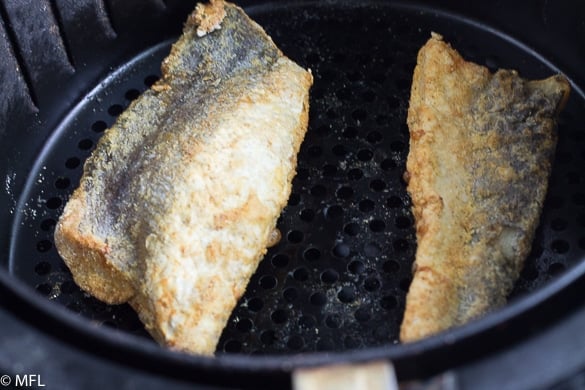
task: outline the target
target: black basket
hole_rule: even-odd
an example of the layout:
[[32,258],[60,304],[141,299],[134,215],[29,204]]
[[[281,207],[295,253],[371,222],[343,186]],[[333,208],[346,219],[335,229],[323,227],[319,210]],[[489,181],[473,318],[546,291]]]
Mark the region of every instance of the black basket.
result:
[[[28,324],[31,332],[42,331],[69,345],[136,371],[146,369],[200,382],[243,385],[240,378],[253,375],[252,388],[264,377],[287,384],[289,372],[300,366],[389,357],[394,363],[400,379],[424,378],[476,358],[533,334],[552,322],[551,316],[568,312],[555,303],[570,301],[585,269],[585,144],[584,119],[585,52],[577,50],[585,46],[584,7],[568,1],[538,4],[529,1],[480,4],[445,0],[431,4],[387,1],[333,1],[241,2],[252,18],[262,25],[285,54],[314,73],[309,129],[301,150],[292,195],[278,223],[284,239],[268,252],[225,328],[214,360],[169,352],[153,344],[129,305],[107,306],[80,290],[54,248],[53,228],[81,175],[83,164],[101,135],[132,100],[159,78],[161,64],[195,1],[47,1],[4,1],[0,9],[4,23],[0,25],[0,79],[4,90],[0,100],[0,164],[4,184],[1,234],[3,305]],[[506,307],[468,325],[412,345],[400,345],[397,338],[416,245],[409,200],[402,177],[408,150],[406,119],[411,78],[418,50],[433,31],[441,33],[465,58],[492,68],[514,68],[525,78],[543,78],[561,71],[572,81],[573,92],[559,123],[559,143],[547,200],[531,253]]]

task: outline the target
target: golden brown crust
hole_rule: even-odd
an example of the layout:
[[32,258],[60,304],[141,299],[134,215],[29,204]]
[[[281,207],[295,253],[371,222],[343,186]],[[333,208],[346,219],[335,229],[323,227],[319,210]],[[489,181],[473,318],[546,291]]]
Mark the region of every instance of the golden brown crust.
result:
[[529,251],[544,199],[556,143],[555,116],[570,90],[567,81],[559,75],[545,80],[526,82],[513,71],[501,70],[492,75],[487,68],[466,61],[435,33],[419,52],[413,79],[408,117],[410,133],[410,146],[405,177],[412,202],[416,226],[417,246],[413,281],[410,287],[400,336],[402,341],[412,341],[467,322],[504,303]]
[[119,304],[128,301],[134,294],[134,289],[127,276],[120,272],[108,261],[109,249],[108,244],[98,236],[91,234],[80,235],[82,220],[84,213],[80,211],[85,208],[83,201],[85,194],[80,188],[72,197],[68,203],[69,205],[59,220],[56,228],[55,243],[62,257],[66,259],[74,258],[79,260],[68,264],[71,270],[75,282],[86,291],[90,291],[97,298],[109,304]]
[[226,15],[225,8],[225,2],[222,0],[210,0],[209,4],[198,3],[194,12],[188,20],[187,24],[193,23],[197,28],[197,35],[201,37],[211,32],[220,28],[222,22]]
[[67,204],[55,233],[57,248],[82,288],[109,303],[129,302],[157,341],[172,348],[194,353],[213,354],[224,326],[259,262],[263,257],[280,213],[287,203],[295,170],[297,154],[307,128],[311,74],[283,56],[263,30],[233,4],[217,1],[212,4],[226,6],[221,28],[200,38],[194,18],[203,11],[199,7],[186,24],[183,35],[175,44],[162,66],[162,78],[131,105],[106,132],[85,165],[80,185]]

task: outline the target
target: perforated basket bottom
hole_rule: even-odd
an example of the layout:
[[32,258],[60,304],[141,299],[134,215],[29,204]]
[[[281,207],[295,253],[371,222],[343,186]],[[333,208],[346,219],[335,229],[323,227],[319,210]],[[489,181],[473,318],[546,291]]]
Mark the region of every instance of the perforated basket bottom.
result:
[[[466,58],[491,67],[517,68],[524,77],[545,77],[555,72],[516,45],[463,20],[412,8],[372,5],[359,7],[256,7],[249,11],[287,55],[312,70],[315,80],[311,96],[310,127],[299,157],[298,171],[290,200],[278,223],[283,239],[268,252],[231,317],[218,346],[218,352],[261,353],[344,350],[396,343],[416,245],[410,206],[402,176],[408,149],[408,130],[405,124],[411,78],[418,50],[434,30],[443,34]],[[78,184],[84,162],[105,130],[125,107],[159,77],[159,64],[168,51],[170,42],[164,42],[118,69],[91,92],[54,132],[30,174],[27,189],[16,212],[10,264],[12,273],[46,296],[94,322],[148,337],[135,313],[127,305],[107,306],[79,290],[53,245],[54,226],[71,192]],[[531,292],[584,257],[585,246],[585,192],[583,188],[585,151],[583,96],[573,95],[559,125],[560,140],[551,186],[534,247],[511,298]]]

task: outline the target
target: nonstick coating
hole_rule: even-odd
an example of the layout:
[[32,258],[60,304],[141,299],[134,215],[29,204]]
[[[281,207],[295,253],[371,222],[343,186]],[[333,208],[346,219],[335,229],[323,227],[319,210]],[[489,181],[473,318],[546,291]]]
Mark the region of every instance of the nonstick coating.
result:
[[[302,352],[366,350],[371,347],[399,348],[397,339],[416,246],[410,204],[402,177],[409,145],[406,117],[411,79],[418,50],[434,31],[442,34],[466,59],[494,68],[516,68],[524,78],[544,78],[560,70],[520,43],[486,26],[420,7],[378,3],[359,5],[327,3],[323,5],[305,4],[301,6],[273,5],[248,7],[249,14],[263,26],[286,55],[312,71],[315,81],[311,94],[309,130],[299,156],[299,163],[290,200],[278,223],[283,240],[269,250],[230,319],[218,345],[218,354],[291,355]],[[48,299],[63,305],[89,322],[151,340],[128,305],[107,306],[79,289],[56,251],[53,240],[54,227],[72,190],[77,186],[84,163],[104,130],[109,127],[124,108],[159,77],[159,66],[172,43],[167,39],[125,62],[100,81],[54,129],[46,129],[52,134],[28,176],[26,187],[15,208],[9,264],[10,273]],[[585,256],[585,192],[583,188],[585,166],[584,97],[574,91],[559,123],[559,142],[549,191],[531,254],[510,298],[512,306],[557,279],[557,275],[573,269]]]

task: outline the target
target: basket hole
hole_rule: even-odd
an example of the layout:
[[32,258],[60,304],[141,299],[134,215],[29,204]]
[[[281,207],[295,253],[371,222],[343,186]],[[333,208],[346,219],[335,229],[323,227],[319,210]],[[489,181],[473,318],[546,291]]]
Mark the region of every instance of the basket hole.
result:
[[348,264],[348,271],[353,274],[360,274],[364,271],[365,267],[365,266],[362,262],[358,260],[354,260]]
[[381,167],[384,171],[388,171],[396,168],[397,167],[397,163],[392,159],[388,158],[382,161],[380,165]]
[[306,268],[302,267],[296,269],[293,274],[293,278],[298,281],[302,282],[307,280],[309,276],[309,272]]
[[301,231],[293,230],[287,234],[287,239],[289,242],[294,244],[302,242],[304,238],[304,234]]
[[383,136],[381,132],[377,131],[371,131],[366,137],[367,141],[373,144],[379,143],[380,142],[383,140]]
[[85,151],[89,150],[93,147],[94,143],[91,139],[84,139],[80,141],[79,140],[78,147],[81,150],[85,150]]
[[552,220],[550,224],[551,228],[556,231],[561,231],[566,229],[568,225],[568,222],[564,219],[560,218],[556,218]]
[[276,324],[281,324],[285,323],[288,319],[288,315],[287,311],[282,309],[279,309],[274,311],[271,315],[271,320]]
[[374,257],[379,256],[382,251],[382,249],[378,243],[374,242],[371,242],[364,245],[364,252],[365,256],[370,257]]
[[360,201],[358,205],[359,210],[363,212],[370,212],[374,210],[375,206],[375,202],[369,199],[365,199],[361,201]]
[[253,326],[253,321],[247,318],[240,318],[236,325],[236,329],[243,333],[251,332],[250,331]]
[[339,273],[336,271],[332,269],[326,269],[326,270],[322,272],[320,278],[323,283],[330,284],[334,283],[339,280]]
[[75,283],[71,281],[65,281],[61,284],[61,288],[60,289],[63,294],[67,294],[68,295],[73,293],[79,289]]
[[377,290],[381,287],[381,283],[380,282],[377,278],[372,277],[368,278],[364,281],[364,289],[369,292],[372,292]]
[[337,144],[331,149],[333,154],[336,156],[341,157],[345,156],[347,154],[347,150],[345,146],[341,144]]
[[533,281],[537,279],[539,275],[539,273],[535,266],[532,264],[527,262],[525,266],[521,272],[521,278],[527,281]]
[[357,137],[358,133],[358,129],[352,126],[348,126],[343,130],[342,135],[346,138],[352,139]]
[[255,297],[248,300],[247,305],[247,306],[250,311],[257,312],[261,310],[264,305],[263,300],[257,297]]
[[391,196],[391,197],[387,199],[387,206],[390,208],[398,208],[402,206],[403,204],[403,203],[400,197],[396,196]]
[[49,251],[52,247],[53,245],[51,241],[47,240],[42,240],[38,242],[37,243],[36,248],[38,252],[42,252],[41,253]]
[[567,253],[569,251],[570,247],[569,243],[567,241],[558,239],[560,240],[554,240],[551,244],[551,248],[554,253],[561,254]]
[[261,287],[267,290],[272,289],[276,287],[278,282],[275,276],[271,275],[265,275],[260,278],[259,283]]
[[334,176],[337,172],[337,166],[329,164],[327,164],[323,166],[322,171],[322,175],[325,177],[329,177]]
[[158,75],[148,75],[148,76],[144,78],[144,82],[145,86],[150,87],[157,82],[160,78]]
[[297,193],[292,192],[289,198],[288,205],[293,206],[295,206],[299,204],[301,200],[301,196]]
[[295,301],[298,297],[298,293],[296,289],[293,287],[288,287],[290,288],[286,288],[283,292],[283,296],[286,301],[291,302]]
[[322,306],[326,304],[327,300],[327,299],[326,295],[322,292],[316,292],[311,295],[309,299],[310,303],[316,306]]
[[386,188],[386,184],[383,180],[379,179],[375,179],[370,182],[370,187],[372,191],[379,192],[384,191]]
[[398,304],[397,298],[391,295],[389,295],[382,298],[380,304],[381,307],[386,310],[391,310],[396,308]]
[[381,220],[375,219],[371,221],[370,220],[369,227],[372,232],[381,232],[385,230],[386,226],[385,222]]
[[124,108],[122,105],[118,104],[114,104],[110,106],[107,111],[110,116],[115,117],[119,116],[124,110]]
[[350,254],[350,248],[347,244],[343,243],[339,243],[334,246],[333,250],[333,254],[337,257],[341,258],[345,258],[349,256]]
[[556,262],[551,264],[550,264],[547,270],[547,273],[552,276],[555,276],[561,274],[564,270],[565,272],[566,267],[565,265],[561,263]]
[[55,188],[60,189],[66,189],[70,186],[71,182],[69,178],[64,177],[60,177],[56,179],[54,183]]
[[355,319],[359,322],[366,322],[370,320],[371,316],[371,315],[368,309],[364,308],[360,308],[356,310],[354,314]]
[[348,178],[351,180],[355,181],[361,179],[364,175],[362,170],[358,168],[352,168],[348,173]]
[[52,287],[50,284],[46,283],[41,283],[36,286],[36,291],[43,295],[48,296],[52,291]]
[[271,262],[274,267],[281,268],[287,266],[289,262],[289,256],[285,254],[277,254],[272,258]]
[[340,302],[346,303],[350,303],[354,301],[356,297],[354,288],[349,286],[346,286],[341,289],[337,295],[337,299],[338,298]]
[[342,324],[342,320],[339,315],[333,314],[326,317],[325,324],[328,328],[335,329],[339,328]]
[[359,160],[365,162],[369,161],[373,158],[374,154],[371,150],[367,149],[363,149],[359,151],[358,152],[357,156]]
[[343,215],[343,209],[341,206],[337,205],[333,205],[331,206],[326,208],[324,213],[326,218],[330,220],[335,220],[340,219]]
[[311,195],[315,197],[322,197],[326,195],[327,191],[325,186],[318,184],[314,186],[313,186],[310,191]]
[[314,210],[310,209],[305,209],[301,211],[299,215],[301,220],[305,221],[306,222],[310,222],[314,220],[315,214]]
[[316,261],[320,259],[321,257],[321,251],[317,248],[312,247],[305,250],[303,254],[304,259],[308,261]]
[[46,275],[50,273],[52,267],[50,263],[43,261],[38,263],[37,263],[34,269],[35,273],[38,275],[42,276]]
[[409,248],[409,244],[407,240],[405,239],[398,239],[393,242],[393,247],[396,252],[404,252],[408,250]]
[[43,231],[49,231],[53,230],[56,225],[56,220],[49,218],[50,219],[46,219],[41,222],[40,227]]
[[127,100],[132,101],[138,98],[140,95],[141,94],[139,90],[135,89],[130,89],[126,91],[125,95],[124,95]]
[[95,133],[100,133],[104,132],[107,128],[108,126],[106,122],[104,121],[99,120],[99,121],[94,122],[91,127],[92,131],[97,132]]
[[399,271],[400,269],[400,263],[394,260],[387,260],[383,265],[383,271],[387,273],[395,273]]
[[313,316],[309,315],[304,315],[299,318],[299,319],[298,323],[300,327],[311,330],[315,327],[316,323],[316,319]]
[[343,186],[338,189],[336,193],[337,197],[341,199],[348,199],[352,197],[353,197],[354,193],[353,189],[351,187]]
[[412,224],[410,218],[406,216],[398,216],[395,220],[395,226],[400,229],[406,229],[410,227],[411,227]]
[[54,210],[54,209],[58,209],[62,204],[62,199],[57,197],[53,197],[53,198],[48,199],[46,203],[47,208]]
[[276,340],[276,336],[274,331],[272,330],[266,330],[261,333],[260,338],[261,342],[265,345],[268,346],[273,344]]
[[347,224],[344,226],[344,232],[349,236],[355,236],[359,234],[360,229],[359,224],[355,223],[356,222],[352,222]]
[[75,157],[71,157],[66,160],[65,163],[66,168],[70,169],[74,169],[80,166],[81,161],[79,158]]

